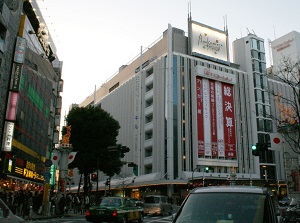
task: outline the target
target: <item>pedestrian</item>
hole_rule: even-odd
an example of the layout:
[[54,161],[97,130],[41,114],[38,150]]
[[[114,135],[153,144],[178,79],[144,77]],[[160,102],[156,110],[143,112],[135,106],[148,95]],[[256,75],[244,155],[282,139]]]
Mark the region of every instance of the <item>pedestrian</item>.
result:
[[67,204],[65,195],[63,193],[62,196],[59,201],[58,204],[59,213],[60,215],[64,215],[65,213],[65,209]]
[[84,204],[85,202],[85,211],[84,209],[85,213],[88,209],[90,205],[90,199],[88,195],[86,195],[85,198],[84,202],[85,200]]

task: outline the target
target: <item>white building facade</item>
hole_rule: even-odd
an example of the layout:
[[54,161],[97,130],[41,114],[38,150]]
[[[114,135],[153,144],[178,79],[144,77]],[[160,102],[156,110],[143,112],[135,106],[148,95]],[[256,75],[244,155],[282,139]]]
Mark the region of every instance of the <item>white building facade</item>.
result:
[[[254,90],[254,80],[252,75],[240,69],[238,65],[229,62],[227,32],[216,29],[190,20],[188,37],[182,30],[169,26],[160,39],[145,50],[129,64],[120,68],[119,73],[106,82],[92,94],[85,99],[79,106],[87,106],[95,104],[108,112],[119,122],[121,127],[118,138],[118,143],[130,147],[130,152],[126,154],[124,161],[136,163],[137,167],[133,174],[132,167],[124,166],[120,175],[111,180],[111,188],[128,189],[135,195],[142,196],[152,193],[159,193],[171,196],[184,196],[187,192],[187,183],[190,182],[195,186],[228,184],[234,178],[237,183],[259,185],[265,183],[265,178],[262,179],[259,158],[252,155],[251,146],[258,142],[257,120]],[[100,190],[104,189],[105,176],[98,185]]]

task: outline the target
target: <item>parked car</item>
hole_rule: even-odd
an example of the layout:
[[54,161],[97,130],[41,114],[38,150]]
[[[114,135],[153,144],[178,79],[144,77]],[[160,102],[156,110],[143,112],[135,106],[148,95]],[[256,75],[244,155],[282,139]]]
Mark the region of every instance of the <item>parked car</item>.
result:
[[171,215],[172,213],[172,204],[168,202],[168,198],[167,196],[159,195],[146,195],[144,199],[144,205],[143,203],[144,211],[145,215],[149,214],[162,215],[167,214]]
[[86,220],[90,222],[120,222],[124,223],[137,220],[140,223],[142,223],[144,218],[144,212],[143,207],[136,205],[135,200],[131,198],[113,197],[104,197],[99,205],[91,206],[87,212],[86,210]]
[[0,222],[3,223],[25,223],[26,221],[20,217],[16,215],[14,215],[12,211],[9,208],[0,197]]
[[180,208],[173,218],[173,223],[205,223],[218,222],[234,223],[238,222],[249,223],[276,223],[281,221],[281,219],[278,215],[278,204],[277,200],[271,191],[266,188],[245,186],[219,186],[217,187],[203,187],[192,190],[183,202]]

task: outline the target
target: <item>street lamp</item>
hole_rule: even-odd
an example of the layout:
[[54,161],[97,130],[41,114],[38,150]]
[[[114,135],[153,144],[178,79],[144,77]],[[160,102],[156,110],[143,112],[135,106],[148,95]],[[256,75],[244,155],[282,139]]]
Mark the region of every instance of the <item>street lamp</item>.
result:
[[192,183],[193,181],[194,176],[193,178],[193,176],[195,171],[198,170],[199,166],[197,164],[196,168],[193,169],[192,176]]

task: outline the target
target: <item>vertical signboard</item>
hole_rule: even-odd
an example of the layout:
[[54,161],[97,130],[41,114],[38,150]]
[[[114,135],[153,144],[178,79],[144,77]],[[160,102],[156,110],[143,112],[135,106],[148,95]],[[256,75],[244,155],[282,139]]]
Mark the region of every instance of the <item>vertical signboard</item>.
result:
[[236,158],[236,152],[235,131],[234,111],[233,90],[233,86],[225,83],[222,83],[222,88],[223,92],[222,97],[223,97],[223,101],[224,129],[225,150],[225,156],[231,158]]
[[13,66],[11,78],[11,83],[10,90],[12,91],[19,92],[20,85],[20,81],[22,72],[22,64],[13,63]]
[[12,144],[14,128],[14,123],[12,122],[5,122],[5,130],[3,142],[3,151],[7,152],[11,152],[12,148]]
[[211,138],[212,152],[212,156],[218,156],[217,136],[216,119],[216,109],[215,92],[215,81],[210,80],[209,82],[210,86],[210,103],[211,113],[210,111],[211,117]]
[[14,121],[16,116],[17,105],[18,99],[18,93],[10,91],[12,92],[10,92],[9,103],[7,116],[7,120],[12,121]]
[[198,138],[198,154],[199,156],[203,156],[204,154],[204,132],[203,113],[203,102],[202,83],[202,78],[200,77],[196,77],[196,87],[197,103],[197,120]]
[[27,43],[25,38],[17,37],[16,45],[15,50],[14,58],[14,62],[22,64],[24,63],[25,57],[26,43]]
[[210,111],[210,93],[209,80],[207,79],[203,79],[203,114],[205,130],[204,139],[205,152],[205,156],[210,156],[212,155],[211,144],[211,134]]
[[224,142],[224,128],[223,115],[222,96],[222,86],[220,82],[216,82],[215,84],[216,98],[216,112],[217,130],[218,156],[221,157],[225,157]]

